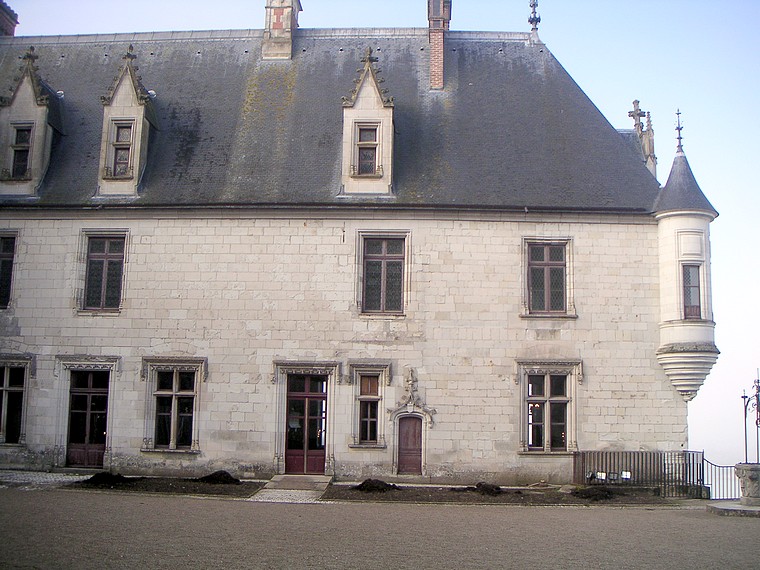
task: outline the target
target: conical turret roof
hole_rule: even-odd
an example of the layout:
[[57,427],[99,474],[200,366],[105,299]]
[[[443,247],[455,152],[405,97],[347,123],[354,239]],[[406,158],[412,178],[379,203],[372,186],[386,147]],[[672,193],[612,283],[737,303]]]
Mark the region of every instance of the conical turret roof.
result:
[[679,210],[698,211],[706,212],[714,217],[719,216],[717,212],[702,192],[693,174],[683,150],[679,150],[676,155],[666,184],[657,197],[654,207],[656,213]]

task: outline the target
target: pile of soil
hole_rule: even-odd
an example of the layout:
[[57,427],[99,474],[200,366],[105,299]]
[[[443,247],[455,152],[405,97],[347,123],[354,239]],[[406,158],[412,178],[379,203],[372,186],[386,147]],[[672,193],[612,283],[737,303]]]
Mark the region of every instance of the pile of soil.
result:
[[70,484],[70,488],[101,489],[134,492],[224,496],[239,497],[250,497],[264,485],[258,482],[243,482],[233,477],[227,471],[218,471],[209,475],[198,478],[132,477],[126,477],[119,474],[113,474],[105,472],[98,473],[86,480]]
[[668,500],[656,494],[650,489],[610,489],[600,486],[582,487],[573,492],[562,492],[554,487],[526,488],[505,488],[482,482],[476,485],[464,487],[430,486],[396,486],[394,493],[373,493],[371,497],[354,486],[335,484],[328,487],[321,499],[326,500],[359,501],[369,500],[387,502],[479,504],[550,505],[578,505],[601,504],[619,505],[668,504]]
[[396,485],[387,483],[384,481],[370,478],[365,480],[360,484],[352,487],[352,489],[367,493],[384,493],[390,490],[397,490],[400,488]]

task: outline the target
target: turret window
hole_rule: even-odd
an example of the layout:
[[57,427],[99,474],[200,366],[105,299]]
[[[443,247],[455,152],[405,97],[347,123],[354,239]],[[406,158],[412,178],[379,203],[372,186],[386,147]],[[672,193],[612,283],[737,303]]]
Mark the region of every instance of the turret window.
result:
[[683,265],[683,307],[685,319],[701,319],[700,280],[700,269],[699,265]]
[[123,122],[125,123],[114,123],[112,131],[112,156],[111,165],[105,168],[105,178],[132,178],[132,172],[131,160],[133,140],[133,127],[132,123]]

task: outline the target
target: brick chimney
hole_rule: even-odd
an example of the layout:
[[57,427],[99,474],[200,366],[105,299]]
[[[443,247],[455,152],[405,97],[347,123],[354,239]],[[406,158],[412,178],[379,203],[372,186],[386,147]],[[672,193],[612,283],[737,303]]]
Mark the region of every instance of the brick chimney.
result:
[[262,59],[291,59],[292,53],[292,42],[293,32],[298,26],[298,14],[302,9],[300,0],[266,0],[266,8],[264,38],[262,46]]
[[4,2],[0,0],[0,36],[15,36],[15,29],[18,24],[18,15]]
[[449,29],[451,14],[451,0],[428,0],[429,39],[430,49],[430,85],[431,89],[443,89],[444,85],[444,32]]

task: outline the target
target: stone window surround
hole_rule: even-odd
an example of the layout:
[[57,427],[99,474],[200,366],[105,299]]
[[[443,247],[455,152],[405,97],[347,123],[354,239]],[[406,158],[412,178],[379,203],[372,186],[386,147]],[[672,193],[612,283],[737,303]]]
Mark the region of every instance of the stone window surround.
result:
[[[202,384],[208,381],[208,362],[206,358],[188,357],[148,357],[142,359],[141,374],[141,381],[145,382],[145,418],[143,442],[140,451],[147,452],[178,454],[200,454],[199,435],[200,431],[199,418]],[[156,412],[156,398],[157,382],[156,371],[192,371],[196,373],[196,380],[194,387],[192,442],[190,449],[155,448]]]
[[[582,361],[577,359],[542,359],[538,360],[528,359],[517,359],[516,366],[515,382],[520,388],[520,434],[519,453],[527,456],[566,455],[578,450],[577,437],[577,386],[584,384]],[[528,422],[526,401],[528,401],[528,376],[535,374],[548,374],[567,375],[566,387],[568,404],[567,409],[566,430],[567,434],[566,439],[567,449],[558,451],[528,449]]]
[[[35,367],[33,358],[29,356],[21,356],[0,354],[0,367],[5,368],[24,368],[24,376],[23,387],[21,388],[22,396],[19,442],[5,443],[5,432],[3,429],[3,436],[0,440],[0,446],[26,446],[26,427],[29,385],[30,379],[34,377]],[[0,377],[0,390],[5,394],[4,384],[5,379]],[[1,406],[7,406],[7,398],[3,396]],[[7,414],[3,413],[2,420],[5,423]],[[0,413],[6,410],[0,409]],[[0,428],[4,427],[4,423],[1,427]]]
[[[578,317],[574,300],[573,238],[568,236],[548,237],[544,236],[540,237],[524,236],[522,240],[522,268],[521,273],[522,287],[521,318],[542,319],[574,319]],[[530,312],[529,252],[529,245],[565,245],[565,268],[566,308],[564,312]]]
[[[354,386],[354,400],[352,426],[352,442],[348,447],[352,449],[385,449],[387,445],[385,435],[386,423],[383,419],[381,412],[385,394],[384,388],[391,385],[392,378],[391,363],[387,361],[348,361],[349,373],[345,382]],[[360,442],[360,423],[361,417],[360,412],[361,402],[364,399],[378,402],[377,435],[377,442]],[[370,398],[362,398],[360,393],[361,387],[361,376],[370,375],[378,376],[378,396]]]
[[[405,318],[408,304],[410,300],[411,284],[411,264],[412,260],[411,237],[411,230],[358,230],[356,242],[357,262],[356,287],[356,304],[360,318],[401,319]],[[365,239],[404,239],[404,256],[402,284],[403,291],[402,312],[363,312],[364,263],[364,243]]]
[[[134,177],[135,155],[137,137],[136,126],[136,117],[114,117],[109,120],[107,138],[108,142],[105,154],[105,161],[103,165],[102,178],[110,180],[132,180]],[[115,161],[117,149],[129,148],[129,160],[127,174],[123,175],[119,175],[115,173]],[[117,141],[117,134],[120,128],[128,128],[130,129],[130,139],[129,143]]]
[[[129,228],[115,228],[111,229],[99,228],[86,228],[81,230],[77,258],[77,284],[74,301],[75,313],[81,316],[91,315],[107,316],[120,314],[124,301],[129,263],[129,253],[131,241]],[[97,309],[85,309],[86,278],[87,272],[89,238],[109,238],[107,237],[119,238],[124,237],[124,252],[119,306],[115,308]]]

